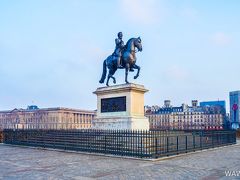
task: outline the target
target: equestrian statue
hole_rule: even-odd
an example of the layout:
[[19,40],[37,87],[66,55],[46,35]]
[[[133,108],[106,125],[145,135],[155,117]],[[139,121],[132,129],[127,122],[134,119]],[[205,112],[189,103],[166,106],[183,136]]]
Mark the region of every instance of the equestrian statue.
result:
[[[117,80],[113,76],[117,70],[118,69],[125,69],[125,82],[128,83],[128,73],[129,71],[133,72],[135,68],[138,71],[134,77],[134,79],[138,78],[140,70],[140,66],[136,65],[136,54],[139,50],[141,53],[142,49],[141,39],[140,37],[136,38],[132,38],[128,40],[128,41],[125,46],[124,43],[122,39],[123,35],[122,32],[118,32],[118,38],[115,39],[115,42],[116,46],[113,54],[109,56],[104,60],[103,65],[103,71],[101,79],[98,83],[104,83],[107,74],[107,80],[106,85],[109,86],[109,79],[112,78],[115,85],[116,81]],[[108,69],[108,76],[107,73],[107,67]],[[137,49],[137,51],[136,52],[136,47]]]

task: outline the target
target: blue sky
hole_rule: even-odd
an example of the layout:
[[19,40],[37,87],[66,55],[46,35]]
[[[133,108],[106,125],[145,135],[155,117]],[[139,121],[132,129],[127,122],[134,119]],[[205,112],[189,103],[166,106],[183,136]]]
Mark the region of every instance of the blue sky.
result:
[[[0,109],[24,108],[28,105],[33,103],[41,107],[65,107],[85,109],[96,109],[96,97],[92,92],[98,87],[103,85],[98,84],[102,71],[102,62],[114,49],[114,40],[119,31],[123,32],[123,38],[125,42],[132,37],[142,37],[143,52],[137,54],[137,64],[142,67],[139,79],[133,80],[133,72],[128,79],[132,82],[143,84],[150,90],[145,97],[145,104],[152,105],[162,105],[165,99],[170,99],[173,105],[190,104],[191,99],[196,99],[200,101],[221,99],[228,101],[228,95],[229,91],[240,89],[239,79],[240,75],[240,57],[239,53],[240,41],[240,1],[236,0],[197,0],[193,1],[187,0],[145,0],[118,0],[114,1],[106,0],[101,1],[97,0],[70,0],[54,0],[50,1],[44,0],[27,1],[1,0],[0,5]],[[119,70],[115,76],[118,83],[124,83],[124,70]]]

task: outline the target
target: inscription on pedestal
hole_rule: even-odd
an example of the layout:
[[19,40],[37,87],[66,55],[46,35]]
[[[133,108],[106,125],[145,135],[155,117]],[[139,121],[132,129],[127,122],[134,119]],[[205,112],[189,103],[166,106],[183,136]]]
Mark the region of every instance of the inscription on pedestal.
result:
[[121,96],[123,97],[106,98],[101,99],[101,113],[110,112],[117,112],[126,111],[126,96]]

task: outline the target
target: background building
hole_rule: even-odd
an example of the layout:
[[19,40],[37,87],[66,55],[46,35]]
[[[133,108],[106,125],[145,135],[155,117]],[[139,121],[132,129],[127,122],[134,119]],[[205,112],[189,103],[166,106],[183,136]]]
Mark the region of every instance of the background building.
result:
[[207,129],[211,130],[218,129],[223,129],[226,117],[226,110],[224,105],[225,103],[223,100],[220,104],[222,105],[215,105],[211,102],[202,102],[201,105],[203,106],[198,106],[198,101],[193,99],[191,107],[186,104],[182,104],[182,106],[176,107],[171,106],[170,100],[164,100],[164,107],[155,106],[149,107],[151,106],[145,106],[145,114],[149,119],[151,129],[170,129],[168,130],[175,129],[179,130],[196,129]]
[[40,110],[37,106],[33,105],[25,109],[16,109],[4,111],[0,111],[0,129],[86,129],[91,128],[92,121],[95,116],[95,111],[90,111],[74,109],[64,108],[59,107],[55,108],[41,108]]
[[216,101],[208,101],[200,102],[200,106],[203,107],[204,111],[214,113],[214,112],[223,114],[224,116],[223,128],[225,129],[229,129],[230,127],[229,116],[229,112],[227,115],[226,108],[226,102],[223,100],[220,100]]
[[200,106],[202,107],[205,106],[209,106],[220,107],[224,108],[225,111],[226,109],[226,105],[225,101],[221,100],[217,100],[219,101],[208,101],[200,102]]
[[230,101],[230,124],[232,129],[238,129],[240,125],[240,121],[239,117],[240,117],[239,111],[240,99],[240,91],[234,91],[229,93]]

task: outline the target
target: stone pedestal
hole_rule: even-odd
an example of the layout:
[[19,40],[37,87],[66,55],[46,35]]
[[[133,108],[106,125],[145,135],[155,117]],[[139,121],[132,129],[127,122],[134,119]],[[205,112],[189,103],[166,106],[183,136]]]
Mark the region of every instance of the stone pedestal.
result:
[[148,91],[143,85],[134,84],[130,82],[129,84],[125,84],[99,88],[93,93],[97,95],[97,117],[93,120],[92,129],[115,129],[124,130],[122,129],[129,130],[149,130],[149,120],[144,115],[144,93]]

